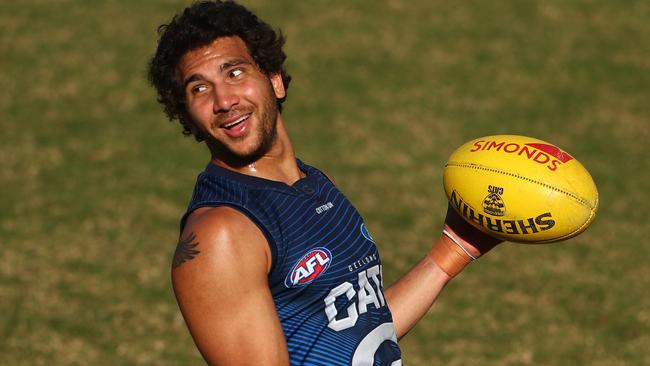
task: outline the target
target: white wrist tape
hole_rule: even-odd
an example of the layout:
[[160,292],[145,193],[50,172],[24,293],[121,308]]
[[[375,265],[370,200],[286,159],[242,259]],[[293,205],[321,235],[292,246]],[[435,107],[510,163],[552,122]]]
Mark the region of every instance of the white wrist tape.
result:
[[459,247],[465,253],[473,260],[476,260],[477,258],[470,254],[459,242],[454,236],[445,229],[444,230],[443,228],[442,233],[446,236]]

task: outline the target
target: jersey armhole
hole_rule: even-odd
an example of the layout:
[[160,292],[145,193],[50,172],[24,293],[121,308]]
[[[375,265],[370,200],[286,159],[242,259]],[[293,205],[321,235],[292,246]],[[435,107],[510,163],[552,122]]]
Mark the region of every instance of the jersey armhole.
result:
[[206,203],[192,208],[192,210],[188,210],[182,217],[180,231],[182,233],[188,218],[195,210],[205,207],[228,207],[234,209],[243,214],[249,219],[258,227],[265,237],[268,245],[271,251],[271,258],[272,262],[268,274],[270,275],[275,269],[277,261],[277,256],[278,246],[270,232],[267,229],[252,213],[243,207],[228,203],[220,203]]

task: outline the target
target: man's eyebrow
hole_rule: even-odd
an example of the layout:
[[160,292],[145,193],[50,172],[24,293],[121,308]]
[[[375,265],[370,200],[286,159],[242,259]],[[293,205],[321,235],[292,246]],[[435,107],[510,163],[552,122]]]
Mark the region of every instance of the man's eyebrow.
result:
[[205,78],[200,74],[194,74],[192,75],[184,81],[183,85],[184,89],[186,86],[192,82],[201,80],[205,80]]
[[235,59],[229,60],[220,65],[220,71],[223,71],[236,66],[244,64],[251,64],[251,62],[245,59],[241,58],[239,58]]

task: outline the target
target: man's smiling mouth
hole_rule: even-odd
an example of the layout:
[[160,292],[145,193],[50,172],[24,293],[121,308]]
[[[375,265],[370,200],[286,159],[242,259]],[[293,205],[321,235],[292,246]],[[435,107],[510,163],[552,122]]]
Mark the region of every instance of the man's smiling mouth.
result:
[[231,122],[225,124],[220,127],[227,129],[230,129],[235,126],[243,122],[249,118],[250,117],[250,113],[248,114],[242,115],[242,116]]

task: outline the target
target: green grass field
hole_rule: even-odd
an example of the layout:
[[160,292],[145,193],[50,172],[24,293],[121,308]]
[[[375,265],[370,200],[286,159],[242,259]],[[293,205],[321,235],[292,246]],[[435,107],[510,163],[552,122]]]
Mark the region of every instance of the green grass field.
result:
[[[244,1],[288,36],[288,67],[293,78],[284,112],[299,157],[329,172],[362,213],[381,250],[387,286],[424,254],[440,230],[446,202],[440,177],[446,157],[464,141],[487,134],[506,133],[530,135],[550,141],[571,152],[591,171],[601,193],[601,206],[594,225],[582,235],[561,244],[538,246],[503,244],[451,282],[432,310],[401,343],[406,365],[650,365],[650,242],[649,238],[650,44],[650,2],[593,0],[549,1],[255,1]],[[208,159],[205,148],[181,136],[179,125],[167,122],[145,78],[146,63],[156,44],[155,28],[188,2],[180,1],[16,1],[0,0],[0,365],[190,365],[202,363],[178,311],[170,286],[169,264],[178,234],[178,220],[185,208],[196,176]]]

